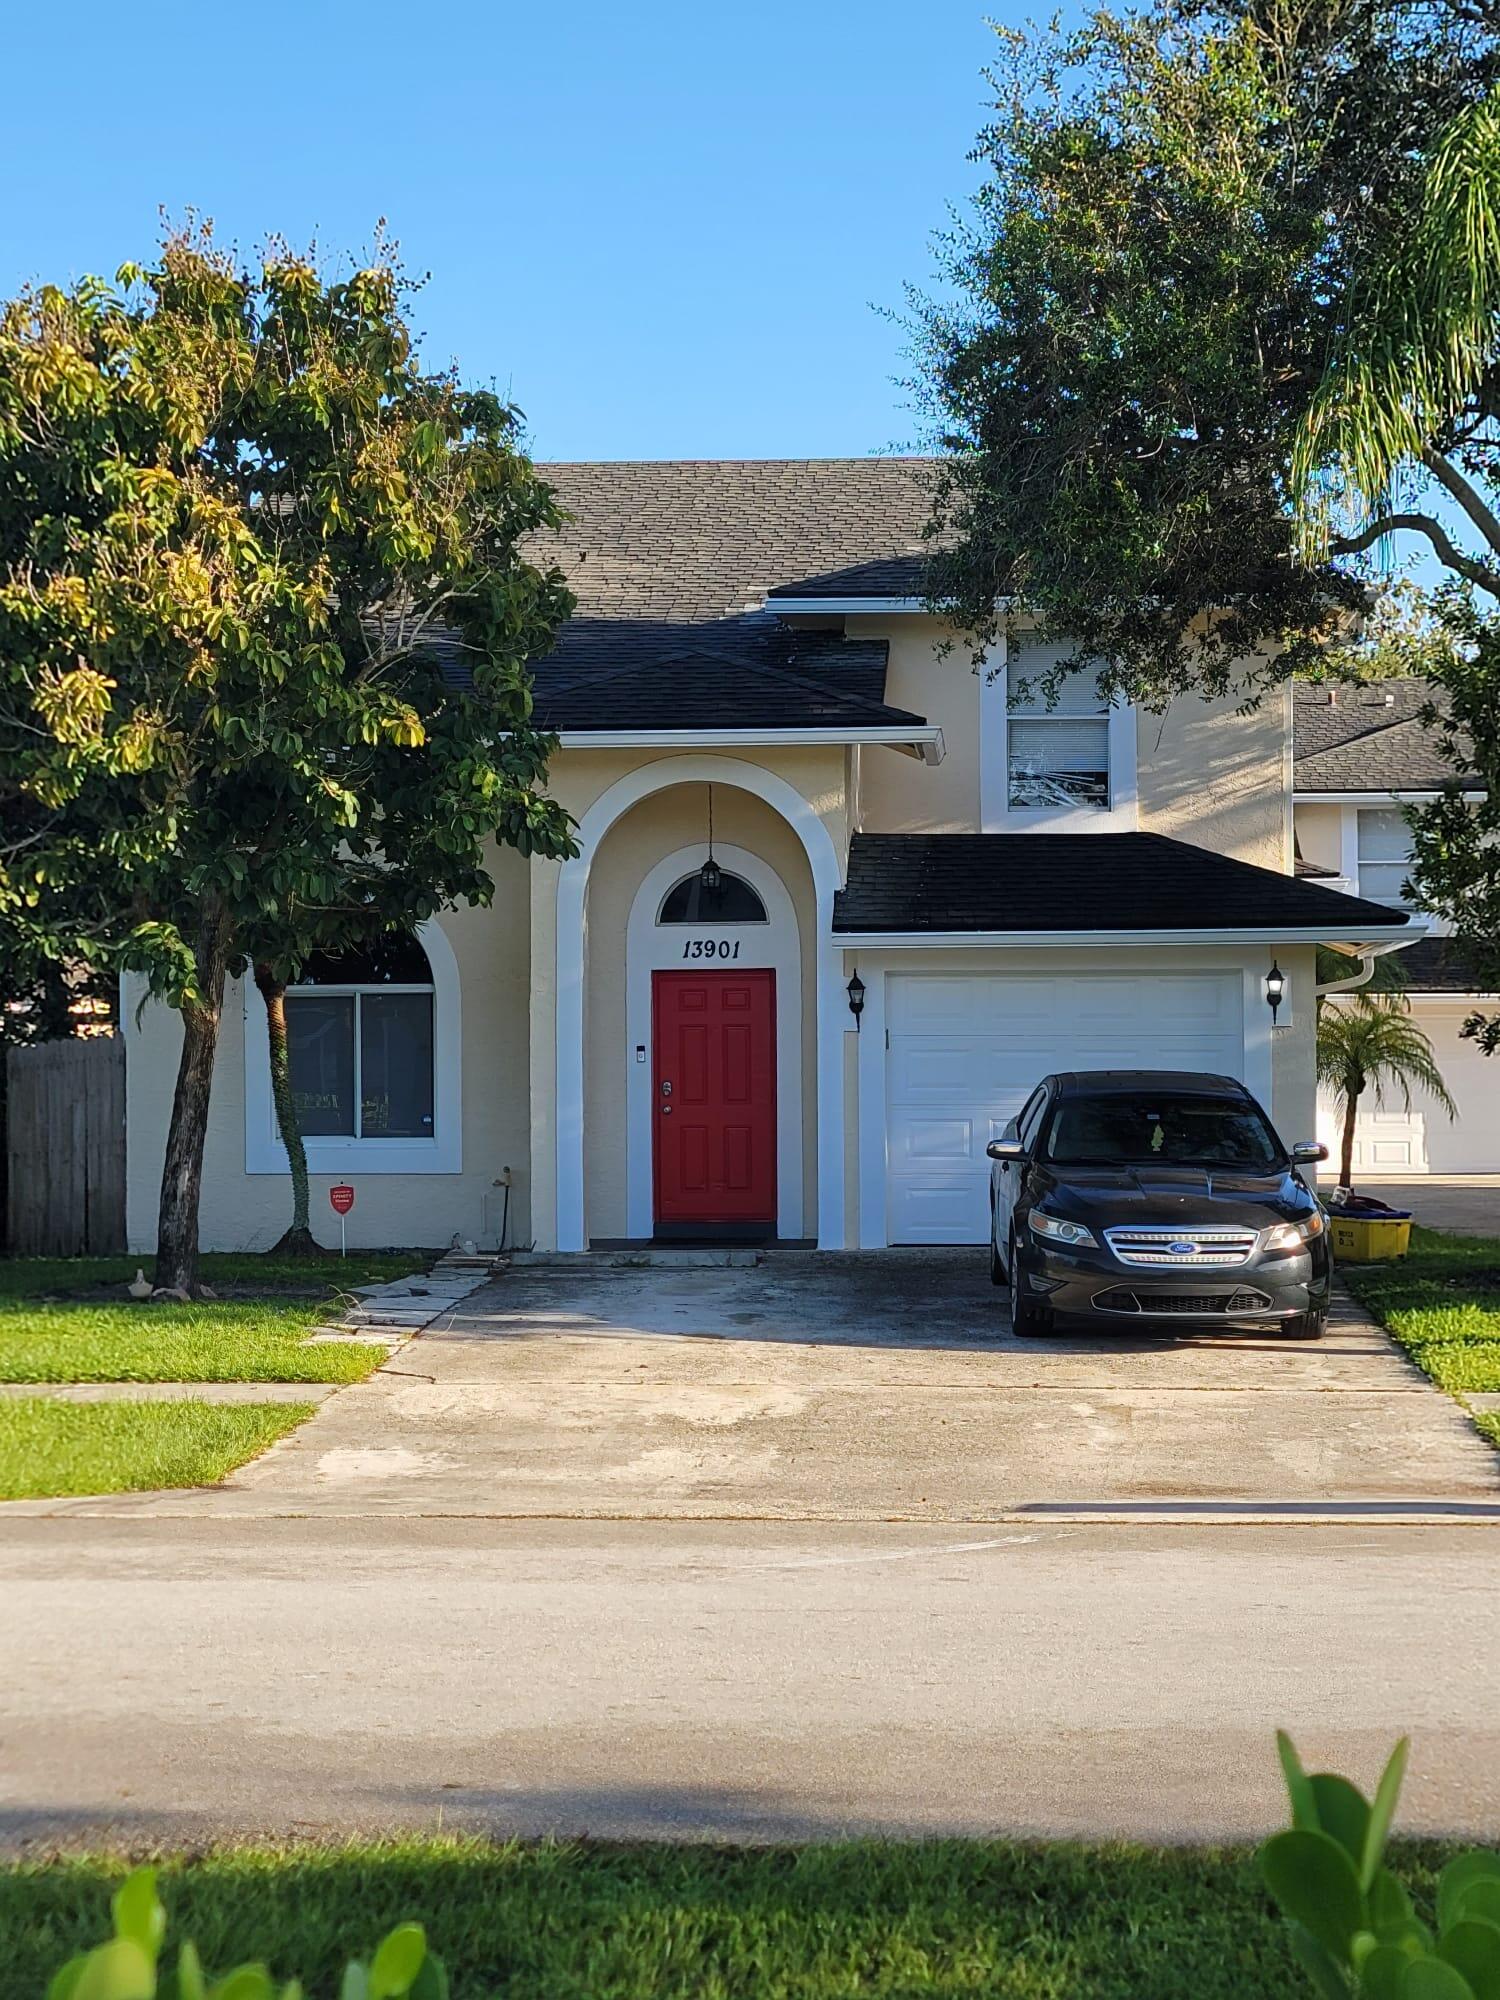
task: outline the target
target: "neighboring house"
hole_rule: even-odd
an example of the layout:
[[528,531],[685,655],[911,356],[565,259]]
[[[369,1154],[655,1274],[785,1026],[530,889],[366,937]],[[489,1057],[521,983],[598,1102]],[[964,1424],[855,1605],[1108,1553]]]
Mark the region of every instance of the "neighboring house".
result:
[[[497,1242],[509,1169],[509,1242],[567,1249],[654,1236],[812,1240],[825,1248],[979,1242],[987,1235],[986,1148],[1048,1070],[1108,1066],[1204,1069],[1245,1078],[1291,1142],[1313,1134],[1316,946],[1393,948],[1423,931],[1406,913],[1293,874],[1290,690],[1243,715],[1234,700],[1180,702],[1163,719],[1101,704],[1091,677],[1075,677],[1051,711],[1026,698],[1024,684],[1052,659],[1018,623],[981,674],[923,605],[920,548],[932,467],[921,460],[568,464],[546,468],[572,518],[554,548],[578,595],[578,613],[536,675],[537,715],[561,737],[549,783],[578,822],[579,856],[564,864],[499,855],[495,906],[443,915],[407,950],[316,968],[287,1004],[316,1203],[341,1178],[356,1185],[351,1243]],[[239,986],[227,1000],[203,1182],[202,1241],[213,1248],[269,1245],[288,1220],[284,1161],[274,1128],[260,998]],[[128,1002],[131,1243],[150,1244],[178,1044],[176,1016]],[[1278,1016],[1266,1002],[1273,964],[1288,982]]]
[[[1401,806],[1433,797],[1451,776],[1438,738],[1419,718],[1434,694],[1428,682],[1392,679],[1362,687],[1307,685],[1296,689],[1294,809],[1299,874],[1400,911],[1412,906],[1406,888],[1413,836]],[[1460,1033],[1464,1020],[1493,995],[1480,995],[1477,979],[1445,934],[1447,925],[1428,917],[1433,934],[1404,951],[1400,960],[1414,1017],[1426,1032],[1459,1115],[1454,1121],[1425,1093],[1416,1090],[1409,1110],[1397,1094],[1378,1104],[1367,1101],[1356,1122],[1354,1165],[1363,1174],[1500,1172],[1500,1058],[1488,1058]],[[1320,1135],[1332,1146],[1339,1125],[1336,1109],[1322,1105]]]

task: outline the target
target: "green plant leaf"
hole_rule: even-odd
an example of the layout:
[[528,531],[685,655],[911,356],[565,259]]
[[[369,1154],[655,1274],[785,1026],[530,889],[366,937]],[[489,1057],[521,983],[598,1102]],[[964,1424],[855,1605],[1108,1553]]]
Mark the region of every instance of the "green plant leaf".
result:
[[1410,1897],[1404,1886],[1389,1869],[1382,1868],[1377,1873],[1367,1892],[1367,1904],[1372,1928],[1383,1943],[1395,1943],[1403,1936],[1420,1931]]
[[[1364,1796],[1351,1782],[1336,1774],[1318,1773],[1307,1780],[1314,1796],[1318,1827],[1342,1846],[1358,1872],[1363,1868],[1371,1808]],[[1368,1888],[1368,1882],[1361,1881],[1361,1888]]]
[[1469,1850],[1450,1861],[1441,1872],[1438,1883],[1437,1906],[1439,1929],[1445,1931],[1461,1919],[1461,1898],[1470,1886],[1481,1881],[1500,1880],[1500,1854],[1485,1850]]
[[233,1969],[213,1985],[207,2000],[273,2000],[275,1989],[268,1970],[262,1963],[250,1962]]
[[1348,2000],[1351,1992],[1350,1984],[1334,1958],[1315,1938],[1300,1925],[1293,1923],[1288,1931],[1292,1953],[1322,2000]]
[[1297,1751],[1286,1731],[1278,1730],[1276,1738],[1279,1758],[1287,1786],[1293,1817],[1293,1827],[1298,1830],[1317,1831],[1320,1826],[1315,1795],[1309,1779],[1302,1766]]
[[1455,1924],[1468,1920],[1480,1920],[1500,1926],[1500,1879],[1480,1877],[1462,1884],[1456,1895]]
[[340,2000],[369,2000],[369,1983],[367,1968],[360,1961],[350,1961],[345,1968],[340,1991]]
[[1365,1909],[1354,1867],[1344,1849],[1327,1833],[1293,1829],[1270,1838],[1260,1850],[1259,1859],[1265,1881],[1284,1914],[1301,1925],[1342,1964],[1348,1961],[1354,1933],[1367,1927]]
[[417,1977],[426,1953],[425,1933],[420,1925],[409,1923],[392,1930],[378,1946],[369,1971],[369,2000],[394,2000],[408,1991]]
[[1397,1991],[1399,2000],[1476,2000],[1467,1982],[1457,1970],[1440,1959],[1425,1956],[1408,1960],[1402,1971]]
[[156,1982],[153,1962],[133,1939],[117,1938],[88,1954],[71,1993],[71,2000],[153,2000]]
[[117,1937],[132,1939],[153,1961],[159,1952],[166,1928],[166,1912],[156,1892],[156,1870],[150,1867],[141,1867],[131,1873],[112,1898],[111,1907]]
[[1362,2000],[1399,2000],[1402,1974],[1411,1960],[1410,1954],[1394,1944],[1380,1944],[1363,1962],[1360,1968],[1359,1991]]
[[444,1962],[429,1950],[425,1954],[422,1965],[410,1990],[410,2000],[449,2000],[449,1983]]
[[1490,1921],[1462,1920],[1444,1933],[1438,1945],[1438,1955],[1462,1974],[1478,2000],[1500,2000],[1500,1927]]
[[88,1953],[80,1953],[67,1960],[52,1977],[47,1989],[46,2000],[72,2000],[72,1996],[88,1959]]
[[1399,1798],[1409,1752],[1409,1738],[1402,1737],[1395,1746],[1377,1787],[1365,1834],[1363,1859],[1359,1871],[1360,1888],[1367,1891],[1380,1867]]

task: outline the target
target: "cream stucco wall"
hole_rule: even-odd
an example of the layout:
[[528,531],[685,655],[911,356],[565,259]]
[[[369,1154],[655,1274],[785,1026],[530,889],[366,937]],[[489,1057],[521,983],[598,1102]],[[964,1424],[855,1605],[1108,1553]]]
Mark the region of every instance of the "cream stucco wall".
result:
[[[491,1185],[505,1166],[512,1167],[511,1242],[526,1242],[531,1232],[528,1154],[528,873],[526,863],[509,851],[495,855],[496,898],[492,907],[465,907],[438,920],[457,957],[462,1009],[462,1170],[449,1174],[347,1172],[313,1176],[311,1213],[314,1234],[335,1246],[340,1234],[326,1192],[337,1180],[356,1187],[356,1204],[346,1226],[351,1247],[445,1246],[455,1233],[493,1246],[498,1240],[502,1192]],[[227,989],[213,1085],[200,1218],[200,1240],[204,1249],[260,1250],[274,1243],[290,1221],[287,1175],[245,1172],[245,1010],[262,1004],[253,985],[233,980]],[[181,1040],[180,1020],[173,1010],[150,1004],[136,1021],[140,992],[128,984],[121,1011],[127,1040],[128,1240],[142,1254],[154,1246],[161,1171]]]
[[860,825],[869,832],[974,832],[980,827],[980,680],[967,648],[960,643],[942,652],[943,627],[934,618],[912,617],[849,620],[850,633],[888,640],[889,652],[885,698],[888,704],[920,714],[944,731],[944,757],[935,767],[888,747],[867,747],[861,756]]
[[1177,701],[1162,718],[1143,713],[1136,718],[1140,829],[1192,843],[1282,873],[1291,869],[1291,690],[1285,687],[1269,692],[1258,707],[1242,715],[1234,698],[1206,702],[1194,698]]
[[1289,1146],[1317,1137],[1316,1030],[1316,952],[1313,946],[1284,947],[1274,954],[1287,979],[1287,1004],[1279,1011],[1282,1023],[1271,1035],[1273,1096],[1269,1110],[1282,1138]]

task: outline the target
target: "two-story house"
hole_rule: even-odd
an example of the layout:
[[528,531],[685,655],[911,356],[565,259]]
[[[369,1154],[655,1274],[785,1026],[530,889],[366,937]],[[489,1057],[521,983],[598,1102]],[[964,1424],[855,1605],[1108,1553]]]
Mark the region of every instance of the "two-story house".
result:
[[[812,1241],[825,1248],[981,1242],[987,1230],[985,1147],[1047,1071],[1123,1065],[1227,1072],[1250,1083],[1290,1142],[1313,1135],[1315,947],[1395,949],[1423,928],[1381,897],[1354,897],[1294,872],[1289,690],[1242,714],[1234,702],[1183,701],[1163,718],[1102,704],[1091,675],[1075,676],[1054,708],[1023,697],[1047,658],[1021,621],[979,673],[923,603],[920,550],[930,467],[920,460],[562,464],[546,468],[572,518],[555,551],[578,595],[577,614],[536,674],[537,714],[561,739],[549,782],[577,821],[579,855],[563,864],[499,855],[494,906],[445,913],[404,949],[313,967],[289,1000],[294,1077],[319,1205],[333,1182],[356,1186],[349,1240],[363,1244],[526,1243],[563,1249],[656,1238]],[[253,986],[231,991],[215,1078],[201,1211],[206,1247],[264,1247],[287,1222],[285,1159],[274,1129],[262,1008]],[[177,1017],[127,996],[130,1241],[150,1245],[178,1045]]]
[[[1294,829],[1299,874],[1402,912],[1413,906],[1407,881],[1413,838],[1402,806],[1431,798],[1451,777],[1438,736],[1419,719],[1433,696],[1428,682],[1390,679],[1363,687],[1309,685],[1297,687],[1294,705]],[[1500,1172],[1500,1059],[1488,1058],[1461,1032],[1465,1019],[1498,998],[1478,991],[1480,983],[1438,919],[1428,918],[1431,934],[1402,952],[1399,963],[1413,1017],[1427,1034],[1458,1115],[1454,1120],[1419,1087],[1408,1106],[1398,1092],[1366,1100],[1356,1120],[1354,1161],[1360,1175]],[[1335,1106],[1322,1105],[1320,1136],[1332,1146],[1338,1136]],[[1468,789],[1478,791],[1478,779],[1465,779]]]

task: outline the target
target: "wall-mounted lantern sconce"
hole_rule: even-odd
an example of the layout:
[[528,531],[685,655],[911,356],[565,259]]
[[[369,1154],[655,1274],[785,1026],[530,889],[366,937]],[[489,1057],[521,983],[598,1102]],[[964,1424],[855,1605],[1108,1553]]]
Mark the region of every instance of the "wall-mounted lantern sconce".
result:
[[859,977],[857,968],[846,985],[850,1010],[856,1022],[856,1032],[860,1032],[860,1020],[865,1004],[866,987]]
[[1265,996],[1273,1016],[1273,1027],[1285,995],[1286,978],[1275,960],[1266,976],[1265,983]]

